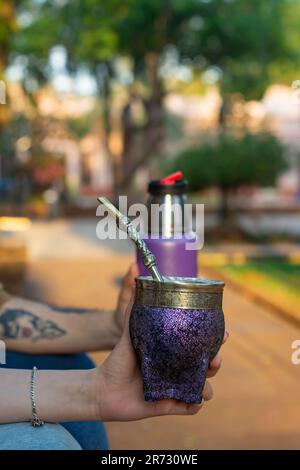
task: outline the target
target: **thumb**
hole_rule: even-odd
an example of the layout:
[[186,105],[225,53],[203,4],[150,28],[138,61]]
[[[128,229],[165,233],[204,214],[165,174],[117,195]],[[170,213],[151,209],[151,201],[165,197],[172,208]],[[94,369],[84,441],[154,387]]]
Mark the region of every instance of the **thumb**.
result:
[[124,327],[120,342],[124,342],[124,341],[128,342],[128,339],[130,342],[129,325],[129,321],[132,308],[132,307],[134,303],[135,291],[134,286],[132,289],[132,292],[130,300],[126,308],[125,315],[125,320]]
[[128,302],[129,298],[130,299],[132,288],[135,284],[135,279],[138,275],[139,273],[138,268],[136,263],[132,263],[128,271],[123,279],[122,285],[120,293],[120,299],[118,299],[122,302]]
[[126,322],[128,323],[129,321],[130,316],[133,304],[134,304],[135,294],[135,289],[136,288],[132,287],[130,300],[126,308],[125,315]]

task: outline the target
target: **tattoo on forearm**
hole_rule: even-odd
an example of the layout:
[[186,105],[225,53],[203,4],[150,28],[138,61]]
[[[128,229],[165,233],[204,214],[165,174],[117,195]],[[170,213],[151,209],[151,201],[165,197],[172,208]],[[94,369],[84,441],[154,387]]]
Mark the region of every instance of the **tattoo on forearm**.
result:
[[14,339],[30,339],[34,342],[43,339],[56,339],[66,334],[66,331],[59,327],[54,321],[42,319],[36,315],[28,311],[21,309],[6,309],[0,315],[0,337]]

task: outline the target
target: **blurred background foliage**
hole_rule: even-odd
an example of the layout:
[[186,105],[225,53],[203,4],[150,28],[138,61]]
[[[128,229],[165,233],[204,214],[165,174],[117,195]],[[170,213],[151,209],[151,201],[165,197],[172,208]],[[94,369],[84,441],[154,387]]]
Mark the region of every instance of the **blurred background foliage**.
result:
[[[74,140],[81,155],[92,145],[84,138],[91,132],[97,134],[101,147],[106,155],[111,174],[111,190],[114,195],[132,192],[139,169],[148,169],[148,176],[157,175],[157,168],[182,167],[194,191],[217,185],[221,190],[223,210],[227,207],[227,194],[242,185],[272,186],[286,166],[284,145],[270,132],[270,127],[263,122],[259,129],[250,129],[239,116],[233,125],[230,116],[234,96],[244,103],[250,100],[261,100],[270,84],[275,83],[290,85],[297,75],[299,60],[298,32],[300,25],[300,3],[295,0],[196,0],[107,0],[103,3],[96,0],[0,0],[0,74],[11,79],[16,70],[19,83],[26,99],[26,112],[16,106],[0,107],[1,174],[10,177],[22,165],[30,172],[38,158],[53,153],[53,166],[63,155],[62,146],[53,144],[55,139]],[[53,89],[59,71],[78,83],[85,80],[88,75],[92,80],[85,87],[85,94],[96,99],[94,107],[79,115],[57,117],[49,112],[46,119],[42,115],[39,104],[41,90]],[[183,121],[166,107],[166,101],[171,95],[203,96],[211,86],[217,88],[221,101],[215,129],[208,134],[200,125],[193,138],[188,138]],[[161,164],[169,143],[182,141],[177,148],[171,146],[172,164]],[[27,143],[21,140],[21,159],[17,157],[16,141],[27,136]],[[82,182],[86,180],[84,168]],[[49,134],[52,142],[49,148]],[[22,121],[22,126],[15,124]]]
[[226,231],[234,229],[228,221],[230,212],[229,201],[230,196],[232,197],[237,189],[243,186],[270,186],[274,185],[278,176],[287,166],[287,162],[284,156],[284,147],[271,133],[261,132],[253,134],[246,131],[239,135],[234,135],[228,132],[220,132],[213,138],[203,138],[199,144],[182,151],[168,164],[163,167],[164,173],[173,172],[180,167],[189,182],[190,190],[196,192],[203,189],[217,187],[221,192],[219,213],[222,224]]

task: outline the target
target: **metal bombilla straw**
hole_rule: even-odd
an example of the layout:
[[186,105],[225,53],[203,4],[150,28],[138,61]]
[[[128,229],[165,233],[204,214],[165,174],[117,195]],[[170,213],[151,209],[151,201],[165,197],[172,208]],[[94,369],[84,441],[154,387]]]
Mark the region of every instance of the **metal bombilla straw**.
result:
[[145,242],[145,241],[140,238],[139,234],[128,217],[124,215],[105,197],[102,196],[97,198],[99,202],[103,204],[106,208],[116,219],[117,226],[122,230],[123,230],[127,233],[129,237],[136,245],[141,254],[142,261],[144,265],[149,271],[152,277],[156,281],[163,282],[164,280],[158,269],[156,265],[156,258],[154,254],[150,251]]

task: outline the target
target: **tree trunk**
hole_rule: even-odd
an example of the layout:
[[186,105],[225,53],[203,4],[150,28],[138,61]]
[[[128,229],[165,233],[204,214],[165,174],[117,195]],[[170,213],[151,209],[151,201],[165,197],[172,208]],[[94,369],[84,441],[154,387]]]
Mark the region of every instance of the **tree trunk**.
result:
[[232,188],[225,187],[221,187],[221,201],[219,211],[219,218],[221,225],[219,232],[222,237],[232,239],[240,239],[241,235],[241,231],[240,231],[238,226],[236,213],[230,208],[229,202],[230,196],[232,192]]
[[225,187],[221,187],[220,189],[221,193],[221,198],[219,211],[219,215],[222,227],[226,228],[228,224],[229,214],[229,188]]
[[110,113],[110,97],[111,93],[110,86],[110,80],[109,73],[108,71],[104,73],[104,74],[102,82],[102,90],[103,112],[103,121],[104,137],[104,141],[106,148],[110,154],[110,149],[109,142],[111,130]]
[[148,109],[149,129],[158,128],[162,128],[163,124],[163,92],[162,85],[161,81],[159,77],[159,62],[160,58],[158,54],[151,53],[146,58],[146,70],[151,92],[150,97],[148,101]]
[[111,117],[111,80],[112,76],[110,64],[106,63],[100,66],[96,67],[95,74],[97,78],[99,94],[102,101],[102,111],[103,133],[103,138],[104,146],[108,156],[112,171],[113,179],[113,194],[117,193],[116,192],[116,187],[118,179],[119,169],[115,157],[112,152],[110,146],[110,140],[112,128]]
[[[134,145],[131,146],[132,151],[129,151],[128,146],[124,145],[123,147],[125,154],[122,155],[122,160],[126,159],[126,164],[118,185],[119,194],[129,194],[132,181],[136,171],[141,167],[145,165],[153,155],[159,151],[164,136],[163,115],[163,96],[162,85],[158,75],[159,61],[159,54],[147,54],[145,61],[147,77],[150,88],[150,97],[144,104],[147,117],[147,123],[144,128],[136,131],[142,133],[141,138],[143,143],[138,152],[133,151]],[[124,144],[126,139],[126,128],[123,136]],[[131,135],[131,142],[135,135]]]

